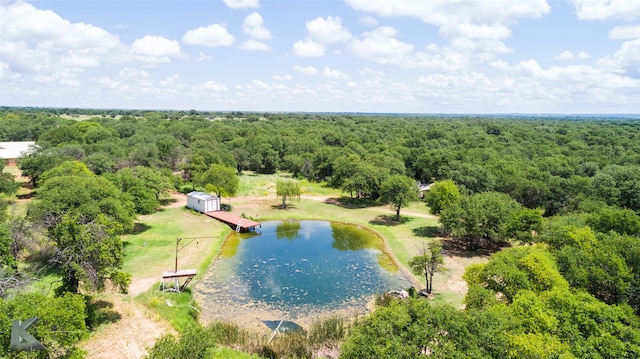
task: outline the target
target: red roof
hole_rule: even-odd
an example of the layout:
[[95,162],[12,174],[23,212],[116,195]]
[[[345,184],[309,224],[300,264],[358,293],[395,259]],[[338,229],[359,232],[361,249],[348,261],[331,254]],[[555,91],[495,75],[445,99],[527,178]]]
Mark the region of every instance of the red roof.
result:
[[204,213],[211,217],[224,222],[235,226],[239,226],[244,229],[252,228],[260,225],[260,223],[249,219],[240,217],[234,214],[228,212],[218,211],[213,211],[215,212],[210,212]]

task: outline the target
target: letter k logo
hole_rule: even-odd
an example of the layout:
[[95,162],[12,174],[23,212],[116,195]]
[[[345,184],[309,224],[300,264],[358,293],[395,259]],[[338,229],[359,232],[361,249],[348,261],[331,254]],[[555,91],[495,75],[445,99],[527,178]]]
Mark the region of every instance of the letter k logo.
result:
[[10,348],[16,351],[24,351],[47,350],[37,339],[27,332],[29,328],[37,323],[39,317],[32,317],[23,321],[17,320],[12,321]]

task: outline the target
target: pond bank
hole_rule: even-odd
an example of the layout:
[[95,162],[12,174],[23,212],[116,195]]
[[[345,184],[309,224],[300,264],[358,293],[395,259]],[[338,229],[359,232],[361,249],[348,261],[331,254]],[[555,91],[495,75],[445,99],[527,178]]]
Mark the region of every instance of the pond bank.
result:
[[257,236],[246,235],[239,239],[236,233],[229,234],[221,252],[208,271],[194,287],[193,294],[202,309],[201,321],[205,323],[218,320],[235,322],[243,327],[262,328],[262,320],[292,320],[304,326],[317,319],[331,315],[347,317],[361,316],[370,312],[375,295],[391,290],[408,288],[414,282],[385,248],[384,239],[365,226],[325,221],[292,221],[264,221],[261,234]]

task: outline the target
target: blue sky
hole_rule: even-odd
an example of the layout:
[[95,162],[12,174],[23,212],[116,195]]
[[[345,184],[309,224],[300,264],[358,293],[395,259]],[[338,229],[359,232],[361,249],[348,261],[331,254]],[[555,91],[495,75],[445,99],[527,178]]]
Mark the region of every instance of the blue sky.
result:
[[24,106],[231,111],[297,111],[426,113],[640,113],[640,0],[223,0],[46,0],[14,1],[0,0],[0,106]]

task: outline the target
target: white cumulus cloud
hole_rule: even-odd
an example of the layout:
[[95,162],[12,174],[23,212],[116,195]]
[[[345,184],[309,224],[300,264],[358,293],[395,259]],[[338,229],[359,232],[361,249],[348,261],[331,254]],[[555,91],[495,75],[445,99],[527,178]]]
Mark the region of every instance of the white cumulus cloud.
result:
[[206,81],[208,82],[201,83],[198,87],[198,89],[203,90],[210,91],[208,92],[224,93],[228,92],[228,90],[226,86],[222,84],[219,84],[213,81]]
[[377,26],[378,24],[378,20],[371,16],[364,16],[359,19],[359,23],[366,26],[373,27]]
[[296,42],[293,46],[293,53],[298,56],[303,57],[320,57],[324,55],[325,49],[324,45],[314,41],[311,39],[306,39]]
[[315,41],[324,44],[331,44],[349,40],[352,36],[348,29],[342,26],[342,21],[340,17],[332,17],[330,16],[326,18],[319,17],[306,23],[306,27],[311,38]]
[[399,0],[392,1],[382,0],[345,0],[348,4],[357,10],[372,12],[384,17],[399,16],[405,16],[419,18],[427,22],[438,25],[453,23],[459,21],[466,23],[486,23],[499,22],[510,19],[521,18],[536,18],[548,13],[550,8],[546,0],[522,0],[518,1],[506,0],[469,0],[447,1]]
[[50,50],[62,50],[84,48],[112,48],[119,45],[118,37],[98,27],[83,23],[72,23],[50,10],[40,10],[27,3],[21,2],[15,2],[6,7],[0,7],[0,26],[3,41],[23,41],[29,43],[33,43]]
[[165,62],[169,61],[169,57],[179,56],[181,52],[179,43],[174,40],[170,40],[160,36],[150,36],[148,35],[136,40],[132,43],[131,48],[133,54],[139,56],[141,59],[152,62]]
[[226,5],[230,8],[234,9],[251,8],[255,8],[260,7],[260,5],[259,0],[223,0]]
[[255,39],[260,40],[267,40],[271,38],[270,32],[265,26],[264,28],[263,20],[260,14],[255,11],[244,19],[242,26],[244,33]]
[[196,29],[187,31],[181,40],[185,43],[192,45],[203,45],[212,47],[223,46],[231,46],[236,39],[227,30],[225,26],[218,24],[213,24],[206,27],[200,27]]
[[614,28],[610,31],[609,36],[612,39],[635,39],[640,38],[640,25],[633,25],[631,26],[618,26]]
[[620,18],[630,20],[636,19],[640,17],[640,1],[634,0],[569,0],[574,6],[579,18],[585,20],[601,20],[613,18]]
[[244,50],[255,51],[271,51],[271,48],[265,43],[254,39],[250,39],[246,41],[245,41],[239,45],[239,48]]
[[293,77],[292,76],[287,74],[288,75],[276,75],[272,76],[273,79],[277,81],[289,81],[293,79]]
[[625,75],[633,78],[640,79],[640,39],[636,39],[636,40],[625,42],[616,53],[605,57],[599,61],[600,65],[615,72],[617,74]]
[[582,51],[577,54],[572,53],[571,51],[565,50],[559,54],[554,57],[554,59],[559,60],[566,60],[581,59],[585,59],[590,58],[590,56],[587,52],[583,51]]
[[362,39],[358,38],[354,38],[350,46],[353,52],[359,56],[366,59],[383,64],[398,64],[402,62],[401,60],[410,54],[413,50],[413,45],[401,41],[395,38],[398,34],[397,29],[386,26],[380,27],[370,32],[364,34]]
[[79,76],[89,67],[98,67],[102,62],[115,60],[123,47],[118,37],[97,26],[84,23],[73,23],[50,10],[42,10],[22,1],[1,2],[0,11],[0,61],[3,65],[3,80],[16,79],[19,74],[34,74],[33,80],[42,83],[57,83],[61,85],[76,86],[80,84]]
[[[441,34],[451,39],[455,46],[463,50],[477,50],[495,52],[508,52],[502,41],[511,35],[510,28],[518,18],[537,18],[549,13],[550,8],[546,0],[469,0],[447,1],[399,0],[390,1],[386,0],[345,0],[348,4],[357,10],[369,12],[385,17],[408,17],[420,19],[439,28]],[[483,40],[479,42],[474,40]]]
[[313,66],[308,66],[304,67],[299,65],[295,65],[294,68],[294,70],[300,73],[306,74],[309,75],[315,75],[319,72],[318,69]]
[[345,80],[349,78],[348,74],[345,73],[328,67],[324,67],[323,72],[323,76],[324,76],[328,78],[339,80]]

